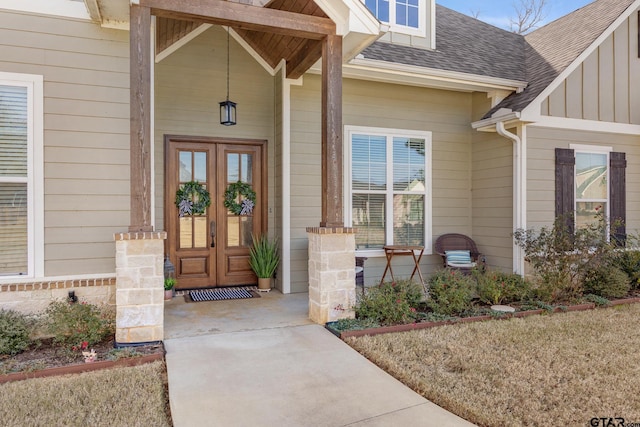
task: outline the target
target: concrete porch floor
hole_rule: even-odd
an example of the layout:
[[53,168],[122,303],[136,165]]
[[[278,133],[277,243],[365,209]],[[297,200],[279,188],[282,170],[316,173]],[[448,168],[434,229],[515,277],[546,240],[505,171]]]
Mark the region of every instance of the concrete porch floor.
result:
[[274,289],[269,292],[260,292],[260,298],[190,303],[185,302],[184,296],[177,296],[169,301],[165,301],[164,322],[164,328],[165,340],[170,339],[216,334],[306,325],[314,324],[308,319],[308,293],[289,294],[285,295]]

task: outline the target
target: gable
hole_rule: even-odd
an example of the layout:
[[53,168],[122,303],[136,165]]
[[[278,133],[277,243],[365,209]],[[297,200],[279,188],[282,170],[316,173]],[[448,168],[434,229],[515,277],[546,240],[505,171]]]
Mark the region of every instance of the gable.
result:
[[633,13],[586,58],[576,67],[540,105],[540,115],[547,116],[631,124],[640,124],[640,54],[638,50],[638,13]]

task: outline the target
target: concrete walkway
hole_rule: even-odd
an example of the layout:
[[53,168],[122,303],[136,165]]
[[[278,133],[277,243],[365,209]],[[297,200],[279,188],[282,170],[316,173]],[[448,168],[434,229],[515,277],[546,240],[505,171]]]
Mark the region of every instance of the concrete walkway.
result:
[[[175,426],[387,426],[392,425],[433,426],[468,426],[472,425],[423,398],[378,368],[325,329],[282,309],[279,316],[253,317],[253,330],[237,325],[241,330],[227,330],[219,325],[209,328],[213,333],[204,332],[196,323],[191,325],[201,333],[196,336],[182,336],[174,331],[175,338],[165,340],[171,411]],[[255,304],[253,315],[260,311],[260,304],[281,304],[297,313],[304,301],[300,296],[276,295],[254,301],[238,301],[188,304],[171,302],[165,311],[166,319],[176,319],[192,310],[204,310],[207,305],[211,312],[224,312],[230,306],[238,312],[246,312]]]

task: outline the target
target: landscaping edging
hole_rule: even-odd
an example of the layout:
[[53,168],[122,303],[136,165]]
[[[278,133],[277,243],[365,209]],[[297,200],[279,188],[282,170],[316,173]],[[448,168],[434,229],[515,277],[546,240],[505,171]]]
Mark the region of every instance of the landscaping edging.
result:
[[[415,323],[358,330],[337,331],[331,327],[332,322],[328,322],[325,326],[328,330],[341,339],[345,339],[351,337],[371,336],[381,334],[397,332],[405,332],[415,330],[426,329],[439,326],[461,323],[469,323],[494,319],[499,320],[509,319],[513,317],[520,318],[551,312],[556,313],[563,312],[583,311],[596,308],[595,303],[586,303],[577,305],[562,307],[555,307],[552,311],[548,311],[543,309],[530,310],[503,314],[499,316],[486,315],[460,318],[453,320]],[[612,300],[602,308],[640,302],[640,297],[632,297],[616,300]]]
[[113,361],[101,361],[64,366],[51,368],[28,372],[19,372],[0,375],[0,384],[28,379],[54,376],[70,374],[75,374],[94,371],[119,367],[130,367],[153,362],[164,358],[165,353],[163,349],[161,352],[137,357],[124,358]]

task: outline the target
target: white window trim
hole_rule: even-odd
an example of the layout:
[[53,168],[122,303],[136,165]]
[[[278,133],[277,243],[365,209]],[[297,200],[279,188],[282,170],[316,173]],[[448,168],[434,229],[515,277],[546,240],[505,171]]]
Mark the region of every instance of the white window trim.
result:
[[[27,215],[28,233],[28,264],[27,275],[3,276],[2,279],[7,279],[13,277],[28,278],[44,277],[44,223],[43,134],[43,75],[23,74],[0,72],[0,85],[27,87],[28,131],[27,152],[28,158],[27,162],[28,169],[27,178],[14,178],[10,181],[27,183],[28,203]],[[11,180],[2,180],[6,183]]]
[[[344,125],[343,168],[343,199],[345,226],[353,227],[351,206],[352,194],[351,174],[352,170],[351,163],[351,138],[353,134],[363,134],[390,137],[398,136],[402,137],[419,138],[425,140],[425,183],[424,242],[424,255],[432,254],[432,214],[433,210],[432,203],[432,131],[425,131]],[[358,256],[372,257],[385,257],[384,249],[368,249],[355,251]],[[386,215],[386,242],[391,242],[393,237],[393,215]],[[387,150],[387,165],[393,165],[393,153]],[[392,169],[387,166],[387,182],[392,181]],[[388,190],[384,193],[391,198],[396,191]],[[394,203],[387,201],[387,205],[392,207]]]
[[[609,187],[610,183],[610,158],[609,153],[613,152],[613,148],[609,146],[601,146],[577,144],[570,144],[569,148],[574,150],[574,159],[578,153],[587,153],[606,154],[607,157],[606,162],[607,171],[606,175],[607,185],[606,212],[604,213],[606,218],[609,218],[610,214],[610,191]],[[578,200],[577,194],[574,194],[574,205],[573,210],[575,217],[578,202],[600,202],[602,199],[582,199]],[[574,180],[576,176],[576,165],[574,165]],[[574,187],[574,192],[576,191]]]
[[[391,32],[402,33],[402,34],[413,35],[422,37],[426,37],[427,0],[419,0],[418,11],[419,17],[418,28],[396,24],[396,0],[389,0],[390,5],[389,16],[390,22],[379,21],[388,24]],[[435,0],[428,0],[433,2],[435,5]],[[364,3],[365,3],[365,0],[360,0]]]

